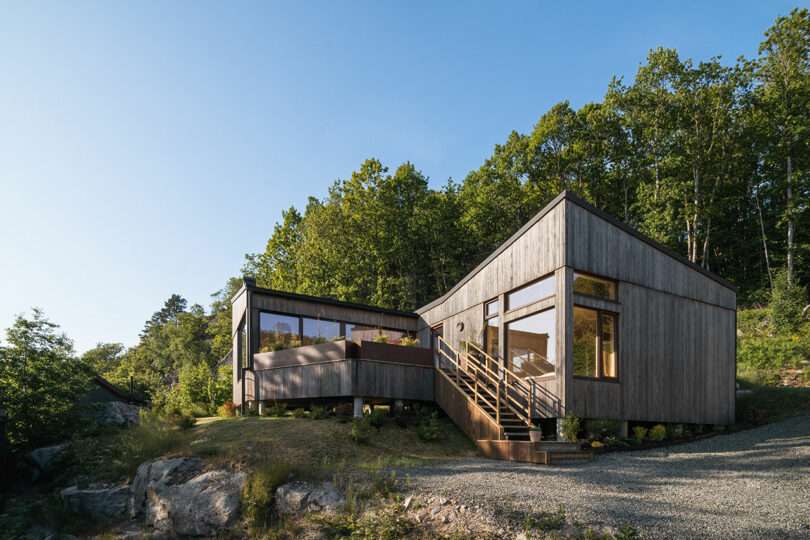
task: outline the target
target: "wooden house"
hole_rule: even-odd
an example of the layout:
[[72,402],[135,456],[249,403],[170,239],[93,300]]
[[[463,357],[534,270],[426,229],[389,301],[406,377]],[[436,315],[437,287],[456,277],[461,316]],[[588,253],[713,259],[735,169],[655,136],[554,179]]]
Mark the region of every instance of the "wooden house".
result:
[[[628,423],[730,424],[734,421],[736,355],[736,291],[730,283],[690,262],[572,194],[564,191],[442,297],[409,313],[257,288],[249,279],[233,300],[234,356],[234,402],[298,401],[304,403],[333,399],[354,399],[356,407],[364,401],[434,400],[488,455],[534,461],[526,442],[530,426],[543,426],[546,437],[554,437],[560,418],[570,414],[586,419],[615,419],[626,431]],[[414,335],[421,347],[402,347],[393,343]]]

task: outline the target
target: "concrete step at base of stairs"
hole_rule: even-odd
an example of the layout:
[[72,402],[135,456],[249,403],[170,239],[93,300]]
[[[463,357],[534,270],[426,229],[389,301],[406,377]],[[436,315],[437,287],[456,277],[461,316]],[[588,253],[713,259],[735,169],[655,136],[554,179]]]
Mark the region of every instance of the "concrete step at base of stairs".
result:
[[[579,462],[591,460],[593,456],[592,452],[575,449],[571,450],[569,446],[562,446],[558,448],[549,445],[540,447],[536,445],[544,443],[533,443],[527,440],[478,440],[476,444],[484,457],[495,459],[548,465],[572,462]],[[548,448],[541,451],[537,448]]]

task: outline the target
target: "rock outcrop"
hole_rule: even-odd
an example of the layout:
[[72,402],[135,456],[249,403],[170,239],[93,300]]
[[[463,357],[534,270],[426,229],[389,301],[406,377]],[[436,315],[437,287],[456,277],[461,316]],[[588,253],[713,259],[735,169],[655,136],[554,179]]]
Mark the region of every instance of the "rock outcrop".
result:
[[58,462],[58,458],[63,455],[69,446],[69,442],[60,444],[36,449],[30,452],[28,456],[33,466],[32,480],[36,481],[41,477],[53,472],[54,465]]
[[112,401],[95,404],[89,409],[89,415],[95,423],[101,426],[106,426],[125,427],[139,423],[140,419],[140,408],[136,405],[131,404],[118,401]]
[[130,503],[130,513],[132,517],[143,518],[145,524],[161,533],[173,536],[213,536],[219,530],[232,525],[239,515],[241,494],[245,481],[245,473],[223,470],[203,471],[202,461],[194,458],[171,458],[141,464],[132,485],[132,497]]
[[281,515],[299,514],[306,512],[338,512],[345,506],[345,500],[332,483],[328,482],[318,485],[297,481],[285,484],[277,488],[275,495],[277,513]]
[[99,521],[113,521],[127,516],[131,494],[130,487],[126,486],[101,487],[86,489],[80,489],[76,486],[69,487],[61,491],[61,496],[65,509],[71,512],[83,515]]

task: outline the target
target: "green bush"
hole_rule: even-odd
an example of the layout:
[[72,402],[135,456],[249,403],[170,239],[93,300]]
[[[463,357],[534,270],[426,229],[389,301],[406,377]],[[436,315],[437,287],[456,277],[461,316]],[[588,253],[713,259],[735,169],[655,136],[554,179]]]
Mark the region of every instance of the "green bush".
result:
[[438,440],[441,434],[441,430],[438,418],[438,412],[434,412],[428,417],[423,419],[417,426],[417,434],[421,441],[431,442]]
[[302,408],[298,408],[294,409],[291,413],[294,418],[302,418],[306,417],[306,410]]
[[649,430],[649,438],[654,441],[663,441],[667,435],[667,431],[665,426],[661,424],[656,424],[653,428]]
[[327,412],[325,407],[321,406],[311,406],[310,411],[310,419],[316,420],[325,419],[327,416]]
[[357,418],[353,419],[350,435],[353,441],[359,444],[364,444],[368,443],[371,437],[371,426],[368,417],[364,417],[362,418]]
[[384,425],[385,421],[385,414],[382,410],[378,409],[373,409],[368,416],[368,420],[371,426],[380,429]]
[[648,433],[648,428],[641,426],[634,426],[633,430],[634,439],[640,443],[646,438]]
[[798,285],[795,281],[788,285],[787,270],[781,270],[776,274],[770,301],[771,320],[776,331],[780,333],[791,333],[797,330],[801,322],[802,309],[807,305],[807,291],[805,287]]
[[580,432],[581,422],[580,418],[574,415],[569,413],[561,420],[561,428],[562,434],[565,440],[571,442],[577,442],[579,433]]
[[737,353],[738,368],[771,369],[790,368],[799,366],[803,360],[810,358],[810,343],[798,335],[792,336],[781,336],[742,338],[738,340]]

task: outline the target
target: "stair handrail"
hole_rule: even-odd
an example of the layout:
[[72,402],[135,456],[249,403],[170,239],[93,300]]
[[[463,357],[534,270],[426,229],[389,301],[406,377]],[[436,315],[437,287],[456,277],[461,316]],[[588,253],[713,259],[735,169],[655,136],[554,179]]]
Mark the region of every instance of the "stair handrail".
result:
[[[468,383],[464,383],[467,387],[473,390],[474,396],[472,400],[477,407],[500,426],[500,394],[499,390],[493,391],[485,385],[479,387],[478,383],[479,377],[470,375],[475,383],[473,387]],[[460,375],[461,371],[470,376],[466,369],[461,366],[458,360],[460,353],[447,343],[441,336],[437,336],[438,340],[437,345],[437,350],[440,356],[443,356],[455,369],[455,384],[461,391],[462,379]],[[489,400],[482,396],[482,401],[486,403],[496,411],[494,417],[478,403],[480,390],[484,390],[495,400],[494,404]],[[452,382],[452,378],[441,369],[440,363],[440,359],[437,358],[436,370],[443,376]],[[452,351],[456,358],[451,357],[443,348],[443,346]],[[467,400],[471,398],[465,393]]]
[[[495,358],[476,344],[471,342],[465,342],[467,347],[473,349],[476,353],[484,356],[486,369],[491,373],[495,373],[488,367],[490,362],[496,365],[504,374],[503,378],[507,388],[515,389],[519,393],[523,393],[527,401],[527,405],[524,405],[511,398],[507,391],[507,397],[515,406],[526,411],[526,414],[530,419],[534,417],[534,410],[535,402],[539,401],[541,407],[552,413],[553,415],[560,416],[560,410],[561,400],[552,392],[542,386],[537,384],[535,380],[531,379],[527,382],[506,367],[506,362],[499,358]],[[536,399],[538,392],[546,397],[553,404],[550,406],[546,405],[544,401]]]

